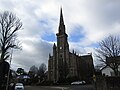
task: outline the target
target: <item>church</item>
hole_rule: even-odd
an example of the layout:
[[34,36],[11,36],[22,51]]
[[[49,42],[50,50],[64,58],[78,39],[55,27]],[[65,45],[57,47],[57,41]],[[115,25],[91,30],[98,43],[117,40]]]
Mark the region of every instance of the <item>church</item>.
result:
[[71,53],[69,49],[68,36],[66,32],[66,30],[63,17],[62,9],[61,7],[60,16],[60,20],[58,29],[58,33],[56,34],[57,40],[57,46],[54,42],[53,49],[53,55],[49,54],[48,67],[48,80],[53,82],[55,83],[61,81],[63,81],[69,78],[69,79],[72,78],[77,78],[77,80],[83,80],[87,81],[92,79],[94,71],[93,59],[91,54],[83,55],[85,56],[77,55],[76,52],[73,50]]

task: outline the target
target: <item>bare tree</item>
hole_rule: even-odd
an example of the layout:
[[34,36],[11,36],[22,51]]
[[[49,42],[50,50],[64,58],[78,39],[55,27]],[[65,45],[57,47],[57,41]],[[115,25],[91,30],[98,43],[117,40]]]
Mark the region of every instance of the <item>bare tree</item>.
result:
[[34,65],[30,67],[29,74],[30,72],[33,76],[37,75],[38,71],[38,68]]
[[42,63],[39,68],[38,71],[38,76],[39,76],[41,81],[44,79],[46,70],[47,69],[45,64],[43,63]]
[[18,49],[20,48],[19,41],[18,43],[16,32],[21,29],[22,25],[22,23],[19,18],[15,17],[17,16],[11,12],[6,11],[2,13],[0,13],[0,45],[1,55],[0,62],[4,61],[8,59],[10,55],[11,48]]
[[97,53],[96,55],[99,60],[111,68],[114,72],[117,77],[118,75],[118,67],[120,64],[120,60],[117,59],[120,58],[119,55],[120,57],[120,37],[119,36],[115,36],[111,35],[109,36],[100,42],[99,43],[99,47],[100,48],[96,49]]
[[28,73],[30,77],[30,80],[31,84],[36,84],[38,81],[37,75],[38,71],[38,68],[34,65],[32,66],[31,66]]
[[[3,79],[5,78],[5,74],[6,74],[10,75],[8,73],[10,69],[9,68],[11,67],[8,67],[9,65],[9,63],[5,61],[9,58],[9,57],[11,53],[11,49],[19,49],[20,47],[19,42],[18,44],[16,32],[21,29],[22,25],[22,24],[19,18],[15,17],[17,16],[11,12],[5,11],[2,13],[0,13],[0,68],[1,66],[0,71],[0,81],[2,82],[6,81]],[[5,69],[8,71],[4,72],[4,70],[7,66],[8,68],[9,69]],[[4,64],[7,63],[8,63],[8,64]],[[9,78],[8,79],[9,81]]]

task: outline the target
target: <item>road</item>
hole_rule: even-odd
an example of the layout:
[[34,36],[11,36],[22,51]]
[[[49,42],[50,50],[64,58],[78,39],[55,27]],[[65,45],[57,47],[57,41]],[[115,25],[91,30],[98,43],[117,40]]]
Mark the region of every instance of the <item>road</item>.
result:
[[91,85],[76,85],[70,86],[71,85],[67,86],[25,86],[25,90],[94,90],[93,86]]

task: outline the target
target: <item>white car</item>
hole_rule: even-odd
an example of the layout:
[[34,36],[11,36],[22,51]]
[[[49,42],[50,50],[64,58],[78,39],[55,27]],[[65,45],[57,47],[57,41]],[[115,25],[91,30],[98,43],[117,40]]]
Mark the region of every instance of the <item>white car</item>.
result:
[[16,83],[15,88],[15,90],[24,90],[24,85],[21,83]]
[[76,82],[72,82],[71,85],[83,85],[87,83],[84,81],[74,81]]

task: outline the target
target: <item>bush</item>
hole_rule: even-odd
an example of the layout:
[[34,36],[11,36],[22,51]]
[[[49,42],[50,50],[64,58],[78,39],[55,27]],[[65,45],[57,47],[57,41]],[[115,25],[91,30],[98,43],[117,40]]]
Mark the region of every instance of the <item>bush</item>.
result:
[[67,82],[70,84],[72,82],[80,80],[77,78],[79,77],[74,76],[73,77],[69,77],[67,78]]

